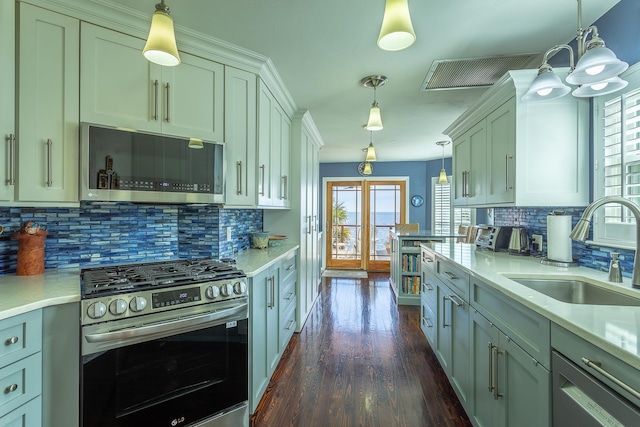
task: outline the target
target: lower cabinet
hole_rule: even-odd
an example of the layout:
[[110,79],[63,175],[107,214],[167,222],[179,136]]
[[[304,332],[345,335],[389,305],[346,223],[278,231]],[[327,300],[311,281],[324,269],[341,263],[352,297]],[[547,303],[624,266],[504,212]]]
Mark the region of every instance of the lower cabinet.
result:
[[537,427],[550,425],[550,372],[518,346],[509,336],[505,334],[476,310],[471,311],[471,365],[473,374],[472,409],[470,416],[474,425],[495,427],[508,426],[525,426]]
[[38,396],[15,410],[5,415],[0,415],[0,426],[15,427],[38,427],[42,425],[42,400],[40,396]]
[[[264,393],[286,347],[296,327],[295,319],[296,313],[296,286],[297,270],[295,266],[298,252],[294,252],[293,257],[289,256],[281,260],[249,279],[249,297],[250,301],[249,314],[249,405],[250,413],[254,412]],[[293,262],[294,267],[290,268]]]

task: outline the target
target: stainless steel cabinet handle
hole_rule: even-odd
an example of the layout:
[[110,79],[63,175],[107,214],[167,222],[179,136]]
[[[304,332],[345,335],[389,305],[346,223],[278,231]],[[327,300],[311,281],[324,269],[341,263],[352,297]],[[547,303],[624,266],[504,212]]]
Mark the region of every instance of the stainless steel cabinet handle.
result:
[[446,271],[442,273],[445,274],[449,279],[453,280],[457,280],[459,278],[452,273],[447,271]]
[[18,336],[12,336],[5,341],[5,345],[12,345],[18,343],[19,339]]
[[12,186],[15,185],[15,135],[11,133],[8,137],[9,149],[9,175],[7,180],[7,184]]
[[459,299],[456,295],[450,295],[446,296],[446,298],[458,307],[461,307],[465,305],[464,301],[460,300]]
[[165,120],[168,124],[170,121],[170,84],[166,83],[165,87],[166,91],[166,103]]
[[468,182],[467,184],[468,177],[468,173],[467,171],[463,171],[462,174],[462,197],[468,197],[469,195],[467,190],[468,188]]
[[488,342],[488,359],[489,363],[488,370],[488,391],[491,392],[493,391],[493,350],[494,346],[493,346],[492,342]]
[[290,330],[293,325],[295,324],[295,320],[291,319],[293,320],[290,320],[288,326],[287,325],[286,330]]
[[7,394],[16,391],[18,388],[18,384],[15,384],[15,383],[6,387],[4,391],[6,395]]
[[273,276],[272,275],[270,279],[269,277],[270,285],[270,301],[269,308],[274,308],[275,306],[275,277]]
[[288,271],[289,271],[295,268],[295,264],[292,264],[285,269]]
[[309,214],[309,216],[307,216],[307,224],[308,222],[307,234],[309,234],[309,236],[312,232],[311,227],[312,229],[311,221],[312,223],[312,218]]
[[285,298],[285,300],[290,301],[295,294],[296,293],[290,292]]
[[425,289],[425,291],[433,291],[434,288],[428,284],[429,283],[423,281],[423,286]]
[[312,231],[315,232],[317,227],[317,215],[313,215],[312,218],[313,218],[312,225]]
[[153,81],[154,91],[154,111],[153,120],[157,121],[158,119],[158,81],[157,79]]
[[493,394],[494,400],[497,400],[504,395],[499,393],[498,384],[499,380],[498,375],[498,355],[502,353],[499,351],[497,346],[493,346],[493,359],[494,357],[493,364],[494,364],[493,369],[493,375],[494,373],[493,380],[494,383],[493,388]]
[[52,187],[53,186],[52,175],[52,141],[51,139],[47,139],[46,146],[47,144],[47,181],[46,183],[48,187]]
[[580,358],[584,364],[607,378],[622,388],[626,391],[631,394],[636,398],[640,399],[640,392],[639,392],[619,379],[600,367],[600,363],[596,362],[584,357]]
[[237,173],[237,195],[241,195],[242,193],[242,161],[238,161],[236,165]]
[[432,320],[426,317],[423,317],[423,322],[428,328],[432,328],[433,327],[433,323],[430,321]]
[[443,328],[445,328],[450,325],[446,323],[446,302],[448,299],[447,295],[442,298],[443,299],[442,312],[442,324]]
[[281,199],[286,200],[287,198],[288,177],[285,175],[281,177],[282,181],[282,192]]
[[260,195],[263,196],[265,195],[265,166],[264,164],[259,167],[260,171],[261,178],[260,181]]
[[505,155],[505,189],[507,192],[513,189],[509,185],[509,160],[513,158],[513,157],[508,155]]

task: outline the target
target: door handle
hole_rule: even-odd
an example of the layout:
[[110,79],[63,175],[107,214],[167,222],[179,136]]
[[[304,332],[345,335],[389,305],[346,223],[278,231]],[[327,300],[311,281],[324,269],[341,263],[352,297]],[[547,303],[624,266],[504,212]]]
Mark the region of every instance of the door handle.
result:
[[509,186],[509,160],[513,158],[513,157],[508,155],[505,155],[505,189],[508,193],[511,189],[514,188]]
[[488,391],[491,392],[493,391],[493,350],[494,346],[493,346],[492,342],[488,342],[488,362],[489,360],[488,367]]
[[166,93],[166,105],[165,116],[165,120],[168,124],[170,121],[170,84],[166,83],[165,87]]
[[265,195],[265,166],[264,164],[259,167],[260,171],[261,178],[260,180],[261,186],[260,184],[261,189],[260,191],[260,195],[263,196]]
[[47,147],[47,180],[46,184],[49,188],[53,186],[52,175],[52,141],[51,139],[47,139],[46,143]]
[[158,81],[157,79],[153,81],[154,91],[154,111],[153,120],[157,121],[158,119]]
[[237,177],[237,195],[241,195],[242,193],[242,161],[237,161],[236,167]]
[[9,149],[9,175],[7,180],[7,184],[12,186],[15,185],[15,135],[11,133],[8,137]]
[[498,355],[502,353],[499,350],[497,346],[493,346],[493,382],[494,380],[493,389],[493,394],[494,400],[497,400],[504,395],[499,393],[498,382],[499,382],[498,369]]

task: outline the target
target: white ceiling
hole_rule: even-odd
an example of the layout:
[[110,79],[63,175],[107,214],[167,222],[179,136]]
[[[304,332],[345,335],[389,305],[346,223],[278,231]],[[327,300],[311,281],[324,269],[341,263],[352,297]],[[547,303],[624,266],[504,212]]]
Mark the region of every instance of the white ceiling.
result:
[[[319,154],[321,162],[363,161],[363,149],[369,144],[369,133],[363,129],[373,97],[373,90],[362,87],[360,80],[367,75],[386,75],[389,79],[386,85],[378,89],[377,97],[382,113],[384,130],[372,133],[378,161],[427,160],[441,157],[443,151],[434,142],[448,138],[441,133],[482,94],[485,89],[466,89],[424,92],[420,88],[434,60],[474,58],[545,51],[556,44],[569,42],[576,36],[578,0],[408,0],[417,41],[405,51],[383,52],[376,44],[386,0],[165,0],[177,26],[183,26],[270,57],[297,106],[309,110],[326,144]],[[583,26],[594,22],[620,0],[583,0]],[[151,15],[158,0],[111,0]],[[451,155],[450,144],[444,153]]]

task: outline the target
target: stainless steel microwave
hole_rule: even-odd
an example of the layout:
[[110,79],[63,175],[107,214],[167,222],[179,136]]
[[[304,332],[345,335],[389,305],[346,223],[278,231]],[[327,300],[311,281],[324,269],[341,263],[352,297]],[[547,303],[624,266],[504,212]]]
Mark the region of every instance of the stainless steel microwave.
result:
[[225,204],[225,147],[223,143],[176,137],[92,124],[83,123],[81,127],[80,150],[80,200],[107,201],[125,201],[149,203],[200,203]]

